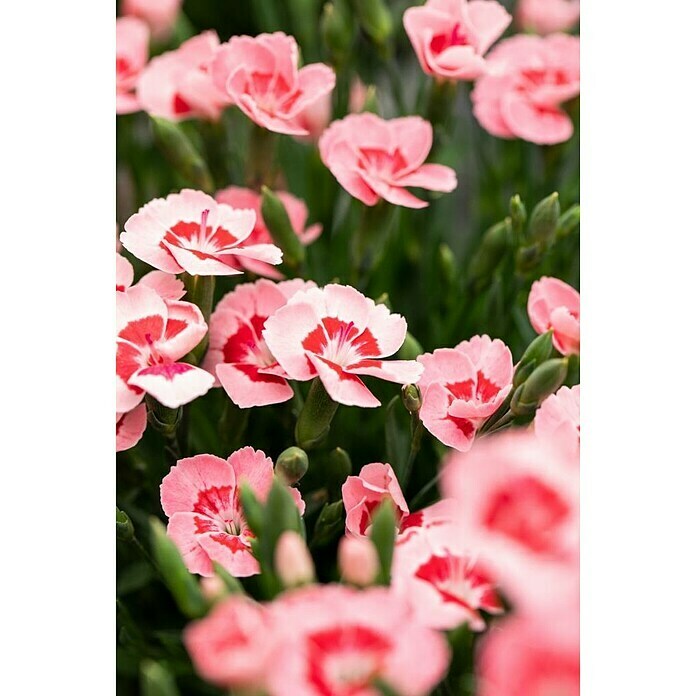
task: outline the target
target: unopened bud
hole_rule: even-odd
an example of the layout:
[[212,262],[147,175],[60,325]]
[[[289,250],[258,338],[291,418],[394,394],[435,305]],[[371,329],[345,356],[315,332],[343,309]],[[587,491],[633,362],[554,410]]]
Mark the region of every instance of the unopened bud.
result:
[[526,381],[516,389],[511,402],[510,409],[515,416],[531,415],[540,403],[550,395],[556,392],[566,379],[568,367],[568,358],[556,358],[545,362],[535,369]]
[[283,584],[287,588],[300,586],[313,582],[315,578],[314,565],[308,549],[302,537],[297,532],[290,530],[285,530],[279,538],[275,550],[275,569]]
[[376,114],[379,114],[379,105],[377,95],[377,90],[375,85],[369,85],[366,89],[364,99],[361,108],[357,111],[362,112],[368,112]]
[[349,455],[344,449],[337,447],[330,452],[328,458],[328,466],[326,467],[327,487],[331,500],[340,499],[341,495],[341,487],[347,478],[352,472],[352,463]]
[[373,41],[376,45],[383,46],[390,39],[393,32],[393,20],[390,11],[383,0],[351,0],[361,27],[365,32]]
[[407,384],[402,387],[401,393],[402,401],[407,411],[411,414],[418,413],[422,405],[422,399],[421,392],[418,386],[413,384]]
[[558,193],[553,193],[536,205],[531,215],[529,225],[529,235],[530,239],[537,242],[546,243],[552,239],[555,235],[560,215],[560,206]]
[[420,355],[422,355],[424,351],[418,340],[409,332],[407,332],[404,342],[399,350],[396,357],[401,360],[414,360]]
[[284,204],[276,194],[267,187],[263,185],[262,192],[261,214],[274,242],[283,251],[283,261],[291,267],[296,268],[304,262],[305,256],[304,248],[293,228]]
[[473,256],[468,269],[470,280],[475,281],[482,280],[489,277],[503,258],[510,247],[512,239],[512,231],[510,217],[496,224],[487,230],[484,234],[479,247]]
[[131,541],[134,537],[134,530],[132,522],[127,514],[123,512],[117,507],[116,510],[116,526],[117,538],[123,541]]
[[513,389],[515,389],[525,381],[531,374],[534,369],[549,359],[553,350],[552,337],[552,332],[549,331],[536,337],[529,345],[523,354],[516,368],[513,378]]
[[202,577],[200,581],[200,588],[203,596],[210,604],[217,602],[228,594],[225,584],[221,578],[216,575],[208,577]]
[[519,195],[516,195],[511,198],[509,208],[512,227],[515,232],[518,236],[522,234],[527,218],[526,208]]
[[275,470],[277,475],[288,485],[292,485],[298,482],[307,472],[309,465],[308,457],[305,451],[298,447],[290,447],[283,451],[279,456],[277,460]]
[[536,243],[529,246],[526,246],[519,248],[516,256],[516,267],[519,272],[526,273],[533,270],[535,268],[540,264],[544,257],[544,249],[542,243]]
[[355,37],[355,25],[351,10],[348,4],[348,0],[335,0],[331,2],[327,2],[324,6],[320,22],[320,30],[325,44],[330,54],[334,64],[342,64],[349,57]]
[[576,204],[572,206],[561,215],[558,221],[556,233],[557,237],[562,238],[570,234],[580,223],[580,206]]
[[450,286],[455,280],[457,275],[457,264],[455,256],[450,246],[445,243],[441,243],[438,249],[438,265],[442,276]]
[[165,437],[172,438],[176,433],[177,429],[182,417],[182,408],[171,409],[159,403],[155,398],[148,394],[145,399],[147,406],[147,418],[150,425]]
[[341,538],[338,549],[338,563],[341,576],[344,581],[360,587],[365,587],[374,583],[379,573],[380,565],[376,549],[373,543],[366,537],[346,537]]

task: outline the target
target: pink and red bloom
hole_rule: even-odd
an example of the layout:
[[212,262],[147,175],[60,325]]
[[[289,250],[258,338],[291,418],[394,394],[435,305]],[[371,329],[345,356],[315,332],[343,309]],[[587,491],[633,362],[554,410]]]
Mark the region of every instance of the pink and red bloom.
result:
[[386,306],[377,304],[352,287],[330,284],[321,289],[313,288],[296,294],[267,320],[262,335],[271,352],[290,379],[304,381],[319,377],[330,397],[340,404],[375,408],[381,404],[358,376],[367,375],[402,384],[415,383],[423,370],[416,361],[400,360],[387,361],[383,359],[397,352],[405,338],[407,327],[402,315],[391,314]]
[[149,44],[149,31],[147,25],[142,21],[133,17],[122,17],[116,19],[116,114],[126,114],[140,110],[140,105],[135,92],[136,85],[140,75],[148,60]]
[[278,133],[304,136],[310,132],[301,121],[300,117],[302,113],[332,91],[335,85],[335,75],[332,69],[326,65],[317,63],[298,69],[299,51],[295,39],[281,32],[261,34],[256,37],[242,36],[233,37],[217,51],[212,67],[213,80],[218,89],[248,117],[259,126]]
[[283,255],[279,248],[271,244],[246,244],[255,226],[256,216],[252,209],[234,209],[225,204],[218,203],[210,196],[200,191],[185,189],[178,193],[171,194],[165,199],[159,198],[151,201],[128,219],[121,237],[122,245],[140,259],[163,271],[174,274],[186,272],[192,275],[228,275],[241,274],[239,258],[249,259],[270,264],[280,264]]
[[539,280],[534,282],[530,291],[527,307],[530,321],[536,332],[540,334],[552,330],[554,347],[563,355],[580,354],[580,294],[571,286],[557,278],[543,277]]
[[580,435],[580,385],[576,385],[571,388],[563,386],[554,394],[545,399],[535,414],[534,423],[534,429],[537,436],[543,440],[554,441],[561,447],[566,447],[574,460],[579,461]]
[[296,293],[317,286],[312,282],[298,279],[276,283],[261,278],[257,283],[241,284],[221,299],[210,319],[210,344],[203,364],[203,368],[215,375],[232,401],[242,408],[280,403],[292,398],[294,392],[287,381],[285,372],[271,353],[264,340],[262,334],[266,321]]
[[129,449],[137,444],[141,438],[146,428],[147,422],[147,410],[145,404],[141,404],[129,412],[116,414],[116,450],[117,452]]
[[573,122],[560,105],[579,96],[580,84],[579,38],[564,34],[555,34],[544,38],[519,34],[502,42],[487,56],[488,70],[477,82],[472,94],[474,113],[482,127],[494,136],[508,139],[519,138],[541,145],[557,144],[568,140],[573,134]]
[[346,191],[366,205],[373,206],[383,199],[393,204],[413,208],[427,207],[428,203],[411,194],[405,187],[417,187],[434,191],[449,192],[455,189],[457,184],[456,173],[449,167],[438,164],[424,164],[432,146],[433,133],[431,124],[419,117],[413,116],[384,120],[374,114],[367,113],[353,114],[332,123],[319,139],[319,149],[322,160]]
[[[251,244],[271,244],[273,240],[261,214],[261,195],[250,189],[235,186],[231,186],[218,192],[215,197],[218,202],[228,205],[233,208],[252,209],[256,215],[256,223],[247,241]],[[318,223],[307,226],[308,210],[304,202],[290,193],[283,191],[275,191],[276,196],[280,199],[284,206],[293,229],[301,242],[305,246],[309,245],[321,235],[322,226]],[[272,266],[267,263],[250,258],[240,257],[238,262],[242,268],[259,275],[278,280],[283,278],[283,274]]]
[[[163,300],[180,300],[186,293],[183,282],[174,276],[170,274],[159,271],[151,271],[143,276],[136,284],[138,286],[147,286],[154,290]],[[116,257],[116,291],[121,292],[125,291],[133,285],[134,273],[133,268],[129,261],[117,252]]]
[[463,452],[472,446],[477,430],[501,405],[512,387],[513,367],[512,354],[502,341],[483,335],[462,342],[452,349],[444,348],[419,356],[418,360],[425,368],[419,384],[423,397],[423,403],[419,414],[425,428],[444,444]]
[[462,80],[472,80],[478,78],[485,70],[486,64],[483,56],[509,25],[512,18],[501,4],[492,0],[428,0],[425,5],[408,8],[404,14],[404,26],[424,72],[443,79]]
[[516,7],[516,21],[524,30],[543,35],[570,30],[578,23],[580,16],[580,0],[518,0]]
[[123,0],[122,11],[124,15],[138,17],[147,23],[157,39],[166,39],[172,31],[181,7],[183,0]]
[[[261,502],[265,502],[273,482],[273,463],[263,452],[246,447],[231,454],[227,460],[211,455],[205,454],[179,460],[163,480],[160,488],[162,508],[169,519],[167,533],[178,547],[189,570],[204,576],[214,575],[213,562],[217,562],[235,577],[245,577],[259,573],[259,566],[251,551],[251,540],[253,536],[244,516],[239,494],[240,485],[245,482]],[[297,489],[290,489],[301,511],[305,509]]]

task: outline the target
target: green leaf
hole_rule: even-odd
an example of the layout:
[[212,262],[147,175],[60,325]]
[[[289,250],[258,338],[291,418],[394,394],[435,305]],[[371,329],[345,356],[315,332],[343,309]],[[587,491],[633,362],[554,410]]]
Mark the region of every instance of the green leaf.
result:
[[227,590],[232,594],[244,594],[245,592],[243,586],[237,578],[233,576],[224,568],[219,563],[213,562],[214,570],[216,574],[223,582]]

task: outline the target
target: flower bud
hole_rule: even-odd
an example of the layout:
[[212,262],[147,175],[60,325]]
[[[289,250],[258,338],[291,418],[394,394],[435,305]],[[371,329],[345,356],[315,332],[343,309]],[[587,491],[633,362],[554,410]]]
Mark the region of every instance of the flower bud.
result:
[[348,59],[355,39],[355,25],[351,10],[348,4],[348,0],[333,0],[333,2],[328,2],[324,5],[320,22],[320,30],[325,44],[330,54],[334,64],[342,64]]
[[531,374],[534,368],[548,360],[553,350],[552,337],[552,332],[549,331],[536,337],[529,345],[523,354],[515,370],[513,378],[513,389],[515,389],[525,381]]
[[505,220],[494,225],[485,232],[479,246],[471,260],[468,271],[471,281],[475,282],[484,280],[490,276],[510,248],[512,237],[511,218],[506,218]]
[[404,342],[398,352],[396,357],[401,360],[414,360],[420,355],[422,355],[424,351],[420,343],[413,336],[410,332],[407,332]]
[[556,358],[545,362],[535,369],[526,381],[517,388],[511,401],[510,410],[516,416],[531,415],[545,398],[556,392],[566,379],[568,367],[568,358]]
[[407,411],[412,414],[418,413],[422,405],[422,398],[420,390],[418,386],[413,384],[407,384],[402,387],[401,393],[402,401]]
[[134,537],[134,530],[132,522],[127,514],[123,512],[117,507],[116,510],[116,526],[117,538],[123,541],[131,541]]
[[519,195],[517,194],[511,198],[509,208],[512,227],[515,233],[519,236],[523,233],[527,218],[526,208]]
[[309,465],[308,457],[305,451],[298,447],[290,447],[283,451],[279,456],[277,460],[275,470],[277,475],[289,485],[297,483],[307,472]]
[[151,395],[147,394],[145,398],[147,406],[147,418],[150,425],[156,430],[164,436],[168,438],[173,438],[175,434],[182,417],[182,408],[171,409],[161,404]]
[[170,671],[161,663],[146,658],[141,664],[140,669],[140,693],[144,696],[178,696],[179,692],[177,688],[175,680]]
[[285,530],[279,538],[275,550],[274,563],[277,574],[286,588],[295,587],[313,582],[315,578],[314,565],[308,549],[302,537],[297,532],[290,530]]
[[556,233],[558,238],[563,238],[570,234],[580,223],[580,206],[576,204],[572,206],[561,215],[558,221]]
[[518,272],[527,273],[531,271],[540,264],[544,257],[544,246],[540,243],[535,243],[531,245],[519,248],[516,257],[516,268]]
[[330,452],[328,458],[328,466],[326,467],[327,487],[331,500],[337,499],[341,499],[341,487],[352,471],[352,463],[348,454],[344,449],[337,447]]
[[216,575],[208,577],[202,577],[200,580],[200,587],[203,597],[211,604],[217,602],[228,594],[226,586],[222,579]]
[[306,450],[312,449],[322,443],[328,434],[332,420],[339,405],[331,399],[317,376],[313,381],[297,421],[295,431],[295,436],[298,446]]
[[352,0],[353,7],[356,13],[360,26],[376,45],[381,46],[385,45],[392,35],[393,31],[393,20],[390,11],[383,0]]
[[380,568],[379,559],[374,544],[365,537],[350,537],[346,536],[341,539],[338,549],[338,563],[341,576],[344,581],[360,587],[370,586],[376,580]]
[[441,243],[438,249],[438,265],[441,275],[449,285],[452,285],[457,276],[457,264],[455,256],[450,246],[445,243]]
[[262,192],[261,214],[273,240],[283,252],[283,261],[292,268],[296,268],[304,262],[305,256],[305,250],[291,223],[285,206],[275,193],[263,185]]
[[531,215],[529,225],[529,235],[530,239],[537,242],[546,243],[554,237],[559,220],[560,214],[560,206],[558,193],[553,193],[536,205]]
[[370,112],[379,115],[379,105],[377,95],[377,90],[375,85],[370,85],[366,87],[365,92],[364,100],[359,112]]

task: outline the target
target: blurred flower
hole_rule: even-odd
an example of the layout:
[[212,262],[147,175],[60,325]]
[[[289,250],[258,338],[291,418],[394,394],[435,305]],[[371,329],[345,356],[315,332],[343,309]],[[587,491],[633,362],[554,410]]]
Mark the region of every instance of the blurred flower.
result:
[[125,413],[116,413],[116,450],[117,452],[129,449],[137,444],[141,438],[146,428],[147,422],[147,412],[145,404],[141,404],[130,411]]
[[[154,290],[162,299],[169,300],[179,300],[185,295],[186,291],[183,282],[174,275],[160,271],[151,271],[143,276],[135,286],[147,286]],[[122,292],[133,286],[134,271],[132,266],[128,260],[120,254],[116,254],[116,292]]]
[[286,588],[295,587],[313,582],[315,578],[313,561],[306,544],[302,537],[295,530],[286,530],[279,537],[276,545],[274,557],[274,566],[279,577]]
[[567,141],[573,135],[573,121],[559,106],[580,94],[579,38],[564,34],[556,34],[543,38],[521,34],[502,41],[487,57],[488,72],[478,80],[472,94],[474,113],[482,127],[494,136],[504,138],[519,138],[538,144],[549,145]]
[[141,72],[148,60],[149,44],[149,31],[147,25],[140,20],[132,17],[121,17],[116,19],[116,114],[126,114],[140,110],[140,105],[135,92],[136,84]]
[[512,354],[503,342],[485,335],[474,337],[457,345],[454,349],[444,348],[419,356],[418,360],[425,368],[419,384],[424,397],[420,415],[424,426],[444,444],[463,452],[472,446],[477,428],[500,407],[511,389],[514,369]]
[[456,511],[456,501],[445,498],[427,507],[413,513],[411,513],[402,518],[398,536],[396,540],[397,545],[403,543],[414,533],[443,525],[447,525],[451,523],[454,518]]
[[272,355],[262,337],[262,331],[268,317],[285,304],[296,293],[316,286],[312,281],[292,280],[276,284],[263,278],[256,282],[240,285],[221,299],[210,319],[210,344],[202,366],[217,378],[232,401],[242,408],[279,403],[292,398],[293,391],[286,379],[286,374]]
[[516,7],[516,21],[523,30],[543,35],[570,30],[578,23],[580,16],[580,0],[518,0]]
[[367,407],[375,407],[381,404],[357,375],[367,375],[402,384],[417,382],[423,369],[417,362],[400,360],[386,361],[382,359],[395,353],[403,343],[407,328],[404,318],[400,315],[390,313],[386,306],[379,305],[350,286],[330,284],[321,289],[313,288],[293,295],[285,306],[276,311],[267,321],[262,335],[271,352],[290,379],[304,381],[318,376],[332,399],[338,403]]
[[570,388],[563,386],[555,394],[545,399],[537,411],[533,422],[536,435],[543,440],[556,441],[559,446],[566,447],[575,461],[579,461],[580,433],[580,385]]
[[207,372],[190,364],[177,362],[199,343],[208,330],[199,308],[188,302],[161,299],[155,290],[141,283],[123,292],[116,292],[117,337],[116,342],[117,351],[116,360],[117,390],[116,411],[122,413],[129,411],[139,404],[146,391],[166,407],[175,408],[207,392],[214,380]]
[[579,354],[580,350],[580,295],[573,287],[556,278],[548,277],[543,277],[532,284],[528,300],[527,308],[531,324],[537,333],[541,334],[553,329],[553,345],[562,355]]
[[[259,573],[259,566],[251,551],[252,532],[247,526],[239,496],[239,487],[243,482],[250,486],[256,497],[262,502],[266,499],[273,483],[273,462],[261,451],[246,447],[231,454],[227,460],[208,454],[203,454],[179,460],[162,481],[160,489],[162,507],[169,520],[167,532],[179,549],[189,571],[205,576],[214,575],[213,562],[217,562],[234,577],[245,577]],[[297,489],[290,488],[300,512],[304,512],[304,504]]]
[[459,80],[474,80],[484,72],[486,63],[483,57],[490,47],[504,32],[512,18],[501,4],[492,0],[428,0],[425,5],[407,9],[403,17],[404,26],[424,72],[441,78]]
[[166,39],[172,31],[181,7],[183,0],[123,0],[122,7],[123,14],[139,17],[147,23],[157,39]]
[[346,532],[358,536],[365,536],[369,534],[372,523],[372,516],[386,499],[393,503],[397,525],[400,525],[402,519],[409,514],[409,509],[393,469],[389,464],[379,463],[371,463],[362,467],[359,476],[349,476],[342,487],[342,497],[346,514]]
[[185,189],[178,193],[171,194],[165,199],[154,199],[144,206],[125,223],[125,229],[120,238],[123,246],[137,257],[158,269],[170,273],[188,272],[192,275],[232,275],[241,273],[239,257],[278,265],[281,261],[281,251],[273,244],[245,244],[255,225],[256,214],[251,209],[234,209],[227,205],[218,203],[210,196],[200,191]]
[[[248,238],[249,244],[271,244],[273,240],[261,213],[261,206],[262,198],[260,194],[250,189],[235,186],[231,186],[217,192],[215,196],[216,200],[233,208],[253,209],[257,217],[254,227]],[[304,201],[285,191],[276,191],[275,195],[280,199],[286,210],[293,229],[304,246],[311,244],[321,235],[322,226],[318,223],[307,226],[308,210]],[[240,257],[237,261],[241,267],[256,274],[275,279],[281,279],[285,276],[268,263],[261,262],[251,258]]]
[[379,570],[379,560],[375,546],[372,541],[365,537],[344,536],[339,543],[338,550],[338,564],[342,580],[361,587],[366,587],[372,584],[377,577]]
[[350,115],[332,123],[319,139],[319,149],[322,160],[343,187],[353,196],[368,206],[375,206],[381,198],[393,204],[413,208],[425,208],[429,204],[406,191],[405,187],[418,187],[435,191],[451,192],[457,185],[455,172],[449,167],[437,164],[423,164],[432,146],[432,127],[430,123],[416,116],[384,120],[372,113]]
[[256,37],[234,36],[218,50],[212,65],[213,79],[218,89],[225,94],[256,124],[271,131],[293,135],[309,135],[309,130],[300,123],[299,116],[335,87],[335,73],[326,65],[317,63],[298,69],[299,51],[295,39],[281,32],[262,34]]
[[207,31],[184,42],[177,49],[162,54],[152,59],[142,73],[137,86],[137,95],[142,108],[152,116],[162,117],[174,121],[195,118],[217,120],[222,110],[229,102],[225,95],[216,88],[211,77],[210,66],[219,44],[219,40],[215,32]]

